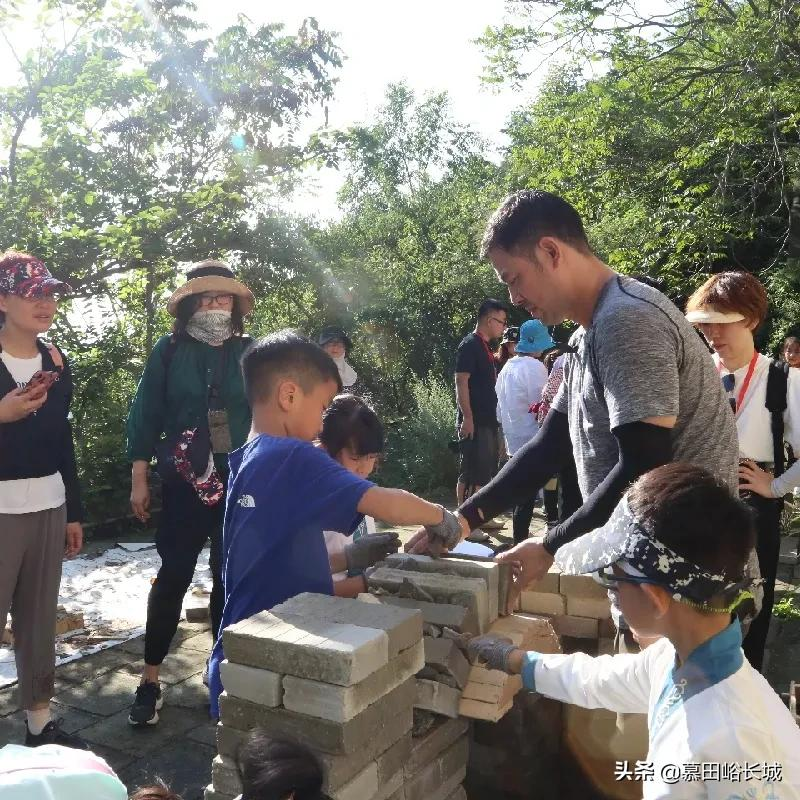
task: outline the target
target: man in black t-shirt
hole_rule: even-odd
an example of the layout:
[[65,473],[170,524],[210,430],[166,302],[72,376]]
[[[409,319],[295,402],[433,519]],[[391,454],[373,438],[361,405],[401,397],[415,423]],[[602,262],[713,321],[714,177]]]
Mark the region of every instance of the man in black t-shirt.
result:
[[496,363],[489,344],[490,340],[500,338],[507,324],[507,308],[499,301],[487,298],[479,307],[476,329],[461,341],[457,350],[455,373],[456,396],[458,409],[457,420],[458,437],[460,441],[461,468],[457,486],[457,497],[459,503],[493,478],[497,468],[499,455],[498,423],[496,413],[497,398],[495,393]]

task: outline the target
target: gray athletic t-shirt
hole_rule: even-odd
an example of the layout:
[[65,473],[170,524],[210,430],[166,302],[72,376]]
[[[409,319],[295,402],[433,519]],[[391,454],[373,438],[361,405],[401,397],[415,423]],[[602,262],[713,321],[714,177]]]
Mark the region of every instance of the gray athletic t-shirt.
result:
[[709,352],[679,309],[657,290],[632,279],[616,274],[604,287],[596,305],[590,326],[574,333],[569,343],[578,351],[565,358],[564,379],[552,407],[567,414],[581,492],[585,500],[619,460],[618,442],[610,431],[616,427],[650,417],[677,416],[677,422],[672,431],[673,459],[700,466],[726,482],[735,493],[738,482],[738,444],[734,418]]

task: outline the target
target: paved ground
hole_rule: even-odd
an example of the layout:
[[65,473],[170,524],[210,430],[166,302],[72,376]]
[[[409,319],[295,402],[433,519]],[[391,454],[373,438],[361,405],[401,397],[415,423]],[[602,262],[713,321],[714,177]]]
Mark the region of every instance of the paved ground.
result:
[[[215,754],[214,726],[208,716],[207,691],[200,678],[212,644],[208,624],[193,624],[182,621],[162,673],[165,701],[160,723],[152,728],[132,728],[127,721],[128,709],[142,669],[143,637],[57,668],[54,714],[63,717],[67,731],[80,733],[109,762],[129,788],[146,784],[156,777],[162,778],[186,800],[198,800],[210,780],[211,762]],[[789,679],[800,679],[800,620],[782,621],[772,645],[768,678],[778,691],[787,692]],[[24,741],[24,715],[17,710],[15,689],[0,690],[0,745]],[[497,535],[497,541],[510,542],[510,523],[506,520],[506,528]],[[787,583],[783,588],[785,592],[796,592],[798,587]],[[91,549],[96,552],[104,549],[103,543],[94,542]],[[541,519],[536,518],[533,528],[542,527]]]

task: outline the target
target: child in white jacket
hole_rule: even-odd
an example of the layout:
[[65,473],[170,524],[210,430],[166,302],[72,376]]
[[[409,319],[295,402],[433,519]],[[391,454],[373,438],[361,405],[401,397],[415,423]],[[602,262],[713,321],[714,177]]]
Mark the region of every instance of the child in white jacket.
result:
[[743,657],[740,624],[730,613],[749,593],[744,568],[753,545],[753,523],[748,509],[712,476],[697,467],[676,463],[657,468],[638,479],[604,527],[561,548],[555,559],[564,573],[594,573],[613,596],[632,630],[641,638],[661,637],[640,653],[591,657],[585,654],[551,655],[522,651],[502,637],[487,635],[471,639],[466,647],[472,659],[511,673],[521,673],[526,689],[587,708],[605,708],[618,713],[648,713],[649,749],[646,763],[617,764],[621,779],[642,781],[643,798],[786,800],[800,798],[800,729],[770,685]]

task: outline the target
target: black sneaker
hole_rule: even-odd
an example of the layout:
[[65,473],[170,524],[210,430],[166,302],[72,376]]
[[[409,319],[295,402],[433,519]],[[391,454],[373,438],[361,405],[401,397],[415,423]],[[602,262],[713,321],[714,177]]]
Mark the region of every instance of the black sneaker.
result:
[[136,726],[157,724],[159,720],[158,710],[160,710],[163,704],[162,692],[158,683],[148,681],[139,685],[136,691],[135,700],[131,708],[128,720],[130,724]]
[[89,744],[75,734],[68,734],[61,727],[63,721],[60,717],[59,719],[49,721],[38,735],[32,734],[26,725],[26,730],[25,747],[37,747],[42,745],[55,744],[82,750],[90,750]]

